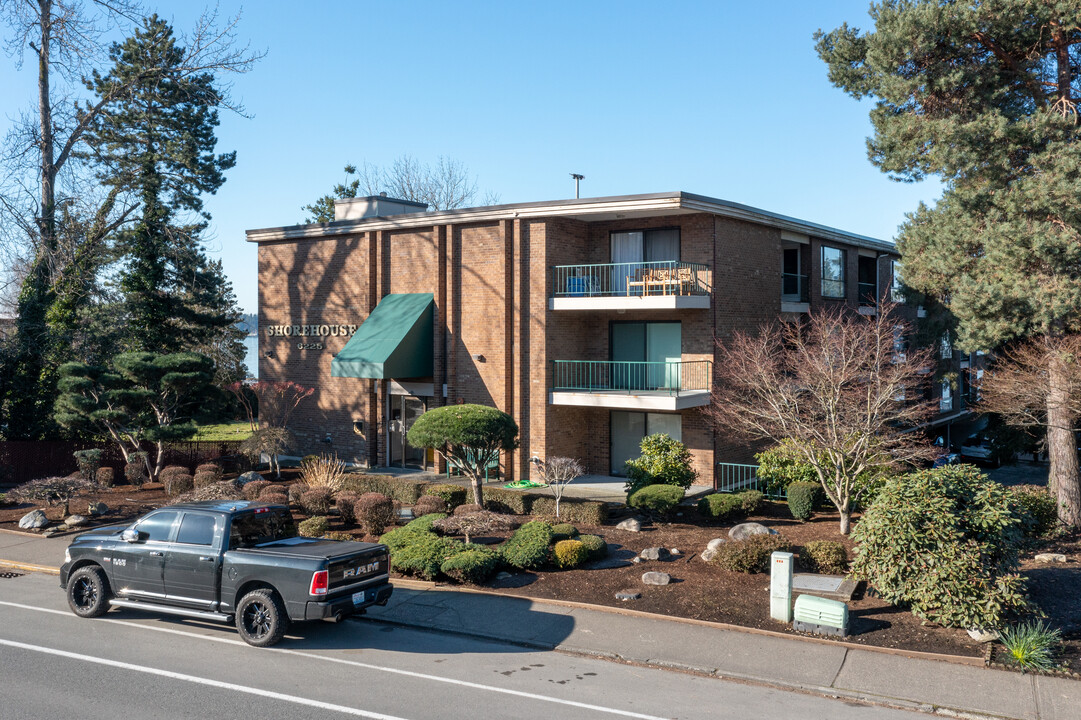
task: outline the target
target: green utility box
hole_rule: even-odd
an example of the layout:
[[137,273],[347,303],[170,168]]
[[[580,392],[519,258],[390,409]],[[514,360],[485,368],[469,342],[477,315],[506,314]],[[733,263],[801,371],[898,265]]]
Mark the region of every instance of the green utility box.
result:
[[793,629],[803,632],[841,637],[848,636],[849,620],[849,613],[846,603],[805,594],[797,597],[794,604]]

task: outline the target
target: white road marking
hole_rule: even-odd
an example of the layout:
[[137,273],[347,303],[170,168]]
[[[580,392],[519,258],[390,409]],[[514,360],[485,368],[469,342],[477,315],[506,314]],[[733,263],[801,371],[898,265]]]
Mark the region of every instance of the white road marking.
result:
[[[273,647],[260,650],[263,652],[274,652],[421,679],[466,687],[474,689],[526,698],[643,720],[668,720],[667,718],[632,712],[544,695],[486,685],[457,679],[325,656],[306,652]],[[95,621],[113,623],[145,630],[149,630],[244,647],[249,647],[243,641],[224,637],[217,637],[169,628],[159,627],[128,621],[96,617]],[[0,605],[38,612],[61,615],[65,617],[80,620],[70,612],[32,606],[4,601],[0,601]]]
[[375,720],[404,720],[398,717],[281,693],[253,688],[241,685],[149,667],[111,660],[40,646],[0,639],[1,645],[117,668],[243,693],[269,699],[278,700]]

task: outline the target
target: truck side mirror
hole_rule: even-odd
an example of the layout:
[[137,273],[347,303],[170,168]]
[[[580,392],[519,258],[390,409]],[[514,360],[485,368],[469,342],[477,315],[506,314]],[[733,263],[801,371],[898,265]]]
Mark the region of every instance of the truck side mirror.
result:
[[121,539],[129,543],[134,543],[139,541],[140,537],[139,531],[134,528],[127,528],[121,534]]

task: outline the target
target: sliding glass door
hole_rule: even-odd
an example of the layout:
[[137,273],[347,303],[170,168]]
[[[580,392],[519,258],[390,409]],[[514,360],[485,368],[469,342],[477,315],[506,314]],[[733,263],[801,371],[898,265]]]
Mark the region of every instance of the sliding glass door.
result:
[[611,287],[616,294],[627,294],[627,277],[633,277],[647,263],[679,262],[680,258],[680,232],[678,228],[669,229],[625,232],[615,232],[610,234],[612,268]]
[[611,382],[613,388],[637,390],[678,389],[680,385],[681,323],[652,323],[616,322],[611,324]]
[[677,414],[612,411],[610,418],[610,471],[612,475],[623,476],[625,472],[624,466],[626,461],[640,456],[640,445],[643,438],[652,434],[663,433],[676,440],[682,440],[681,431],[681,415]]

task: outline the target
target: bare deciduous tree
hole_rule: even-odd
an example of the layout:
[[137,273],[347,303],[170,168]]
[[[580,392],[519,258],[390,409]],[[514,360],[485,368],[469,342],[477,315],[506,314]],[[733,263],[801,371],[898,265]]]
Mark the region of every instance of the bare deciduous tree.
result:
[[885,467],[898,467],[933,456],[934,449],[923,435],[910,430],[933,415],[936,404],[923,398],[923,390],[933,374],[931,349],[902,349],[899,342],[910,330],[888,303],[882,303],[876,317],[830,312],[812,313],[805,323],[778,323],[764,327],[757,335],[737,333],[727,342],[718,342],[717,375],[708,416],[718,428],[750,440],[793,441],[802,459],[814,469],[826,495],[840,512],[840,533],[849,533],[852,503],[862,491],[858,479],[863,473]]
[[555,516],[559,518],[560,503],[566,488],[572,481],[585,474],[585,469],[579,460],[561,456],[557,456],[539,462],[538,467],[544,481],[553,494],[555,501]]
[[[1077,335],[1039,337],[1002,349],[989,371],[985,373],[981,387],[980,411],[999,413],[1008,424],[1025,427],[1039,427],[1046,431],[1059,430],[1072,434],[1077,431],[1081,414],[1081,336]],[[1081,525],[1081,488],[1076,482],[1056,481],[1056,478],[1076,478],[1078,474],[1078,457],[1072,443],[1066,447],[1070,452],[1056,452],[1056,446],[1049,443],[1051,466],[1049,491],[1056,497],[1059,520],[1071,528]]]

